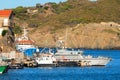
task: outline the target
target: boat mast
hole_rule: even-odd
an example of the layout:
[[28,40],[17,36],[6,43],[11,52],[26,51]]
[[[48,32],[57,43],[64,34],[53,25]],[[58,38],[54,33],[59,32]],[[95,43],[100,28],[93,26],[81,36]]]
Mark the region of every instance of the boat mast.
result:
[[23,32],[22,39],[28,40],[27,33],[27,31],[24,26]]
[[67,28],[66,27],[65,39],[64,44],[64,48],[67,48],[67,36],[68,36],[67,32]]
[[67,27],[63,38],[62,39],[58,39],[56,45],[56,47],[59,47],[64,49],[67,48],[67,35],[68,37],[67,31]]

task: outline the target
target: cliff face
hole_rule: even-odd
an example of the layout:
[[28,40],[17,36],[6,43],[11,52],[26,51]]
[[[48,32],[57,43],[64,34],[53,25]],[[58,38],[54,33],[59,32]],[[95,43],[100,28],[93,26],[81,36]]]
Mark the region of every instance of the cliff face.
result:
[[103,23],[96,23],[82,24],[78,24],[77,26],[70,28],[63,29],[57,30],[57,31],[53,33],[50,31],[46,29],[36,30],[32,32],[31,31],[29,36],[34,40],[36,44],[42,47],[55,47],[56,45],[57,40],[65,40],[66,44],[65,43],[66,47],[83,48],[89,48],[93,49],[97,48],[102,49],[107,49],[111,48],[118,47],[120,46],[120,28],[119,24],[113,23],[111,22],[107,23],[101,22]]

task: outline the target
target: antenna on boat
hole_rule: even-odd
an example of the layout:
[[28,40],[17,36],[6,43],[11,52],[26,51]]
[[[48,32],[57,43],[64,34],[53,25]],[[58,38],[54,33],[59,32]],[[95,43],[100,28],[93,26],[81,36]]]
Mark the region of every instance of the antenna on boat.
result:
[[22,39],[28,40],[27,33],[27,31],[25,27],[24,26],[23,31]]
[[64,48],[67,48],[67,39],[68,33],[67,35],[68,32],[66,27],[65,39],[64,44]]

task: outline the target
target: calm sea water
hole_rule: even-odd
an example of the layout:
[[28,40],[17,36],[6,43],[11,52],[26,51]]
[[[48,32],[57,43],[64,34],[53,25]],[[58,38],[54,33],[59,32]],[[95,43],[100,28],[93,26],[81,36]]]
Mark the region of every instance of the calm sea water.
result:
[[85,54],[84,52],[85,55],[102,56],[111,57],[112,59],[112,61],[105,66],[103,67],[57,67],[53,68],[49,67],[45,68],[37,67],[39,68],[32,68],[16,69],[12,69],[7,72],[7,73],[0,75],[0,80],[120,80],[120,50],[84,50]]

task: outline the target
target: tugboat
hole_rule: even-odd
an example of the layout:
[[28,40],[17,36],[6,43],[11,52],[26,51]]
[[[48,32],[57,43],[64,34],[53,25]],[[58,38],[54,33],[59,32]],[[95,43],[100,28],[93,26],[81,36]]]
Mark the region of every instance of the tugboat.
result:
[[22,37],[16,38],[15,42],[16,40],[16,50],[20,51],[24,51],[26,49],[35,48],[34,43],[34,41],[29,38],[28,39],[27,32],[27,31],[24,27],[24,31]]

